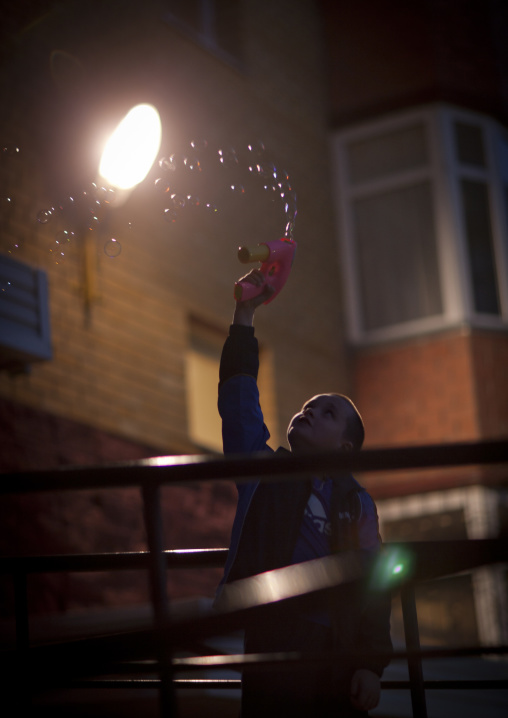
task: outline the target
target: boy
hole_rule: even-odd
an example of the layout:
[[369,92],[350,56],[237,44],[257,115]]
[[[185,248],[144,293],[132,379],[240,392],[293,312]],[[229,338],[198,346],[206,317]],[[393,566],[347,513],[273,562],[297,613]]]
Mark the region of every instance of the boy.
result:
[[[388,598],[373,600],[360,594],[358,586],[347,586],[329,611],[319,608],[310,613],[296,613],[294,609],[287,609],[273,621],[263,620],[245,634],[245,653],[290,651],[339,652],[347,659],[327,668],[322,665],[286,668],[270,668],[261,673],[244,671],[242,682],[242,718],[277,716],[335,717],[364,716],[379,703],[381,674],[388,661],[385,656],[391,651]],[[238,484],[238,503],[224,575],[219,592],[224,584],[270,570],[347,550],[357,551],[360,559],[377,551],[380,546],[376,508],[371,498],[352,476],[342,474],[334,477],[291,482],[251,482]],[[219,411],[222,417],[224,453],[242,453],[271,450],[266,443],[269,437],[260,408],[257,385],[258,351],[253,324],[255,310],[272,294],[267,286],[261,295],[248,301],[237,302],[232,325],[221,356],[219,395]],[[287,439],[293,453],[361,449],[364,433],[362,420],[353,403],[341,394],[322,394],[311,398],[289,423]],[[244,278],[261,287],[265,279],[259,270],[253,270]],[[348,655],[364,651],[367,655],[364,659],[347,660]]]

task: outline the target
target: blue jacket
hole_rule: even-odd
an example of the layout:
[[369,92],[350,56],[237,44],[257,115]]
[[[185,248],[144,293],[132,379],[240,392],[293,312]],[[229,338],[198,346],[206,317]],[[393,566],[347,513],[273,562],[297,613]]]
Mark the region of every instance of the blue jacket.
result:
[[[220,588],[225,583],[291,564],[294,549],[305,507],[311,492],[311,480],[299,480],[294,482],[259,482],[237,483],[238,503],[232,530],[229,552]],[[253,328],[232,324],[221,358],[218,408],[222,419],[224,453],[244,453],[273,451],[268,445],[269,435],[260,406],[257,384],[258,361],[258,347]],[[335,552],[351,549],[367,554],[378,551],[380,544],[377,513],[373,500],[351,475],[342,475],[333,479],[331,518],[332,529],[331,550]],[[379,634],[373,641],[382,652],[392,649],[389,635],[389,607],[385,606],[374,622],[378,624]],[[388,661],[374,661],[366,666],[380,674]],[[372,622],[368,619],[364,624],[372,635]],[[351,643],[358,647],[358,637],[351,636]],[[369,651],[373,649],[371,645],[364,647]],[[276,452],[287,452],[282,447]],[[340,633],[346,633],[343,626]]]

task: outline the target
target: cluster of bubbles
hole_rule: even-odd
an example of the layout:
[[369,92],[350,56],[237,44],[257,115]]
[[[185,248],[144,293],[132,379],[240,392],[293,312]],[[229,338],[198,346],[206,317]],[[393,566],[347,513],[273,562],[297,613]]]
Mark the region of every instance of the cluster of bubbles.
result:
[[[57,230],[54,241],[49,250],[56,264],[61,264],[64,260],[76,238],[76,232],[71,228],[78,212],[81,216],[80,224],[84,227],[85,231],[94,231],[99,228],[109,205],[115,200],[115,189],[94,182],[78,196],[68,196],[60,203],[41,209],[36,216],[38,224],[45,225],[65,222],[69,223],[67,228]],[[104,244],[104,253],[108,256],[113,258],[118,256],[121,252],[122,247],[116,238],[109,237]]]
[[166,220],[171,223],[176,222],[188,208],[204,210],[210,214],[218,212],[217,206],[192,194],[181,191],[182,177],[189,179],[192,174],[198,175],[205,170],[216,167],[223,168],[223,182],[228,192],[237,197],[243,197],[248,192],[247,183],[253,178],[272,202],[280,201],[284,213],[285,223],[284,235],[292,239],[297,215],[296,195],[286,170],[277,167],[268,157],[262,142],[248,144],[244,152],[238,152],[234,147],[223,147],[215,151],[211,150],[206,141],[198,142],[194,141],[190,144],[188,153],[176,153],[160,158],[158,164],[160,172],[154,183],[157,193],[165,199],[163,213]]
[[[194,180],[202,173],[213,176],[226,194],[238,198],[248,196],[254,182],[270,202],[279,202],[284,216],[284,235],[292,239],[297,215],[296,195],[286,171],[276,166],[269,158],[262,142],[250,143],[241,151],[227,145],[214,151],[204,140],[190,142],[186,151],[173,153],[158,160],[158,175],[153,184],[156,195],[162,199],[162,215],[169,224],[177,223],[188,211],[198,211],[212,217],[220,211],[215,202],[200,198],[193,190],[200,184]],[[67,197],[57,204],[42,208],[37,212],[36,220],[39,225],[56,225],[54,240],[48,250],[55,264],[62,264],[76,240],[76,219],[79,213],[79,225],[90,231],[98,230],[108,208],[115,200],[115,189],[92,182],[89,187],[77,195]],[[103,245],[104,253],[111,258],[118,257],[123,248],[117,238],[109,236]],[[15,146],[4,146],[0,152],[0,157],[8,161],[20,155],[20,149]],[[13,207],[11,196],[1,196],[0,201],[0,217],[6,217]],[[186,192],[182,187],[193,188]]]
[[[5,228],[13,216],[15,208],[15,201],[5,186],[0,193],[0,231],[3,235]],[[20,156],[20,149],[15,145],[5,145],[0,147],[0,165],[2,169],[9,164],[13,160]],[[13,250],[19,249],[19,240],[14,240],[10,248],[8,248],[8,254],[12,254]],[[1,279],[0,291],[6,291],[10,286],[10,282],[5,282]]]

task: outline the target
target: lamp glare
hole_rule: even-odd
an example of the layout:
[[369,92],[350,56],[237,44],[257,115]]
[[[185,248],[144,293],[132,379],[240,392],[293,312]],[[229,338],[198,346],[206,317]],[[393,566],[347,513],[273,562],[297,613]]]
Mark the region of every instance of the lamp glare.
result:
[[146,176],[150,170],[159,150],[161,141],[161,124],[158,111],[152,106],[147,104],[141,104],[132,108],[122,120],[108,140],[102,155],[99,170],[100,175],[112,186],[121,189],[129,189],[140,183]]

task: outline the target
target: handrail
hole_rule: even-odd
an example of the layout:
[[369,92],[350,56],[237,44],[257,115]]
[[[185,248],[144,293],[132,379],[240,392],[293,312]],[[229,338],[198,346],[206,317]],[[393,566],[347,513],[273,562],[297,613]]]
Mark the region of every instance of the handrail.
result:
[[[27,574],[38,573],[80,572],[147,569],[149,564],[150,552],[146,551],[138,552],[113,552],[86,554],[70,554],[27,556],[0,556],[0,573],[11,573],[17,571],[21,571]],[[205,549],[179,549],[165,550],[162,553],[168,568],[223,567],[229,550],[225,548],[207,548]]]
[[311,475],[337,474],[343,471],[367,472],[480,464],[498,464],[508,462],[508,440],[457,443],[395,448],[363,449],[358,452],[329,452],[300,455],[263,453],[253,455],[203,456],[165,456],[100,466],[60,468],[52,470],[25,471],[1,474],[0,494],[15,494],[61,490],[75,490],[139,486],[143,487],[225,480],[249,481],[253,478],[263,481],[304,479]]

